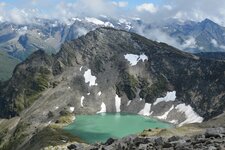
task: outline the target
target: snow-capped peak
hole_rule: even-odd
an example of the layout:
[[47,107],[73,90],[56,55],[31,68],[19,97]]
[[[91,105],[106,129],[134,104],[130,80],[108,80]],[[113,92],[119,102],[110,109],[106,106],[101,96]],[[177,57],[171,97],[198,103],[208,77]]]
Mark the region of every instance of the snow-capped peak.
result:
[[94,23],[93,24],[107,27],[114,27],[114,25],[112,23],[108,22],[104,22],[96,18],[90,17],[86,17],[85,20],[90,23]]

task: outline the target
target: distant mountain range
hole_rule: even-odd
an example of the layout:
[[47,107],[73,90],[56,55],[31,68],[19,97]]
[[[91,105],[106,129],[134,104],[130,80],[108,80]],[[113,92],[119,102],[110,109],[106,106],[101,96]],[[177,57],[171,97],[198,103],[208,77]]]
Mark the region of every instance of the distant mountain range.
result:
[[[57,53],[62,43],[76,39],[81,36],[86,34],[86,33],[99,27],[111,27],[141,34],[142,35],[153,40],[164,42],[185,51],[194,53],[207,52],[225,52],[225,28],[219,25],[208,19],[201,22],[196,22],[190,21],[182,22],[175,20],[168,20],[161,24],[152,24],[148,23],[138,18],[120,19],[110,18],[105,16],[101,16],[98,18],[92,18],[88,17],[80,18],[72,18],[65,23],[55,19],[50,20],[37,18],[35,23],[31,24],[27,24],[19,25],[8,22],[0,23],[0,52],[6,53],[14,58],[21,60],[24,60],[31,54],[35,51],[40,49],[44,49],[48,53]],[[10,76],[6,78],[3,79],[8,79]]]
[[201,22],[197,22],[189,21],[181,24],[179,23],[171,23],[166,26],[165,26],[163,30],[168,33],[169,33],[170,36],[175,38],[178,42],[184,46],[184,50],[188,52],[225,52],[225,28],[219,25],[208,19],[206,19]]

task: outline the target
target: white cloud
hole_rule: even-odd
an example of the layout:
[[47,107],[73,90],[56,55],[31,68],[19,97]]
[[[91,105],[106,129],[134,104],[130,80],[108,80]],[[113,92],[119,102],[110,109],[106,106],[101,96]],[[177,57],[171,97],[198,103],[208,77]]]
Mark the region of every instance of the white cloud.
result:
[[164,5],[163,8],[165,8],[169,10],[172,10],[174,8],[170,5]]
[[9,19],[15,23],[22,24],[22,23],[26,23],[28,18],[28,14],[23,10],[16,9],[12,9],[9,13]]
[[196,48],[197,47],[195,38],[193,37],[189,37],[189,38],[185,40],[184,44],[182,45],[183,49],[190,48]]
[[150,3],[144,3],[136,7],[137,11],[142,12],[147,11],[145,12],[156,13],[158,9],[156,8],[154,4]]
[[152,28],[154,29],[149,29],[144,26],[139,26],[141,27],[137,28],[137,33],[143,36],[145,36],[145,37],[158,42],[163,42],[175,47],[181,49],[183,49],[182,45],[177,42],[176,39],[172,37],[166,33],[159,29]]
[[127,7],[128,6],[128,2],[126,1],[118,1],[120,2],[113,1],[112,4],[118,7]]
[[214,47],[218,47],[219,46],[218,43],[215,39],[211,39],[211,43],[212,43]]
[[4,2],[0,2],[0,7],[5,7],[6,5],[6,3]]
[[215,39],[211,39],[211,43],[215,48],[219,48],[225,50],[225,45],[219,45],[217,41]]

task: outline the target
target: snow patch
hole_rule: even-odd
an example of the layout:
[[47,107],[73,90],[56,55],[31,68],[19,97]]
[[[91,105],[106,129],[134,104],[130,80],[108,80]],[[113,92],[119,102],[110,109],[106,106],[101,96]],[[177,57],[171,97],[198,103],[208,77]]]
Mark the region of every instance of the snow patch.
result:
[[79,18],[72,18],[73,21],[77,21],[81,22],[82,20]]
[[145,104],[145,105],[143,109],[138,113],[140,115],[149,116],[153,113],[151,111],[150,113],[151,107],[152,104],[146,103]]
[[98,25],[104,25],[104,22],[96,18],[91,18],[87,17],[84,19],[88,22]]
[[129,100],[127,104],[127,106],[129,106],[131,102],[131,100]]
[[70,108],[70,112],[74,112],[75,108],[76,107],[70,107],[69,110]]
[[144,99],[140,98],[140,102],[141,101]]
[[101,106],[101,110],[97,112],[97,114],[101,113],[105,113],[106,111],[106,106],[104,102],[102,102]]
[[181,126],[185,124],[194,123],[201,123],[203,120],[203,118],[199,116],[196,112],[195,113],[193,109],[190,105],[180,104],[176,106],[175,109],[176,109],[180,112],[185,113],[187,119],[178,125]]
[[85,70],[84,76],[85,80],[85,83],[89,83],[89,86],[96,86],[99,84],[95,83],[95,82],[97,78],[96,77],[91,75],[91,71],[89,68],[86,72]]
[[73,121],[77,118],[75,116],[72,116],[72,121]]
[[166,120],[169,113],[174,109],[174,105],[172,105],[172,107],[166,112],[161,116],[157,116],[158,119]]
[[83,102],[85,97],[83,96],[82,96],[80,101],[81,107],[84,107]]
[[21,28],[21,30],[26,31],[29,29],[27,28],[29,27],[25,26]]
[[149,59],[148,58],[145,54],[138,55],[132,54],[128,54],[124,55],[125,59],[130,62],[131,66],[135,66],[141,59],[144,63],[144,61]]
[[55,110],[59,109],[58,105],[57,107],[56,105]]
[[114,28],[115,27],[112,23],[108,22],[105,22],[104,25],[105,26]]
[[99,96],[101,96],[102,92],[101,94],[101,91],[96,94]]
[[125,19],[119,19],[119,24],[118,22],[119,25],[124,24],[125,24],[125,28],[128,30],[130,30],[132,28],[131,23],[132,22],[129,22]]
[[49,126],[52,122],[52,120],[47,123]]
[[81,72],[83,67],[83,66],[82,65],[79,69]]
[[121,99],[117,94],[115,97],[115,100],[116,112],[120,112],[121,110],[120,109],[121,103]]
[[161,98],[157,98],[155,102],[152,104],[155,105],[159,103],[165,101],[163,102],[175,101],[176,97],[176,91],[172,91],[174,92],[167,92],[166,96]]
[[178,120],[173,120],[169,121],[170,123],[174,124],[178,124]]
[[90,95],[90,93],[87,93],[87,95]]
[[86,21],[97,25],[109,27],[114,27],[114,25],[112,23],[108,22],[104,22],[96,18],[94,18],[86,17],[85,19]]

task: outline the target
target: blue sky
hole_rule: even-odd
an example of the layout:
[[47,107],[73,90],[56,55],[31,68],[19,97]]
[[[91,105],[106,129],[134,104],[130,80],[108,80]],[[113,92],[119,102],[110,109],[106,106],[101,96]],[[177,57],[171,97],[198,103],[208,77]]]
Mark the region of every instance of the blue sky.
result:
[[[152,3],[156,5],[158,5],[162,4],[164,0],[111,0],[109,1],[114,1],[118,2],[121,1],[128,2],[129,5],[128,6],[129,8],[133,8],[137,6],[138,5],[145,3]],[[31,3],[32,1],[36,1],[38,5],[38,1],[43,1],[41,0],[3,0],[2,2],[10,3],[12,7],[13,6],[21,7],[26,3]],[[51,2],[57,4],[55,3],[64,2],[76,2],[76,0],[46,0],[47,3]]]

